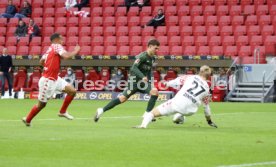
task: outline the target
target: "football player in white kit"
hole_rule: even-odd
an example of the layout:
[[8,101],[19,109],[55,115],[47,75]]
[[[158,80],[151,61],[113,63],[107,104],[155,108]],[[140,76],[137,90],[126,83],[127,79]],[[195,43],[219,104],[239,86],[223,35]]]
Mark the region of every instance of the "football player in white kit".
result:
[[[196,113],[200,105],[203,103],[205,116],[208,124],[213,127],[217,128],[216,124],[212,122],[211,117],[211,113],[209,103],[210,94],[209,93],[209,88],[207,80],[211,74],[211,68],[205,65],[200,68],[200,71],[198,75],[195,75],[185,78],[185,83],[179,91],[175,96],[175,97],[167,101],[155,108],[150,112],[145,115],[141,125],[135,127],[138,128],[147,128],[148,124],[152,121],[153,118],[175,114],[174,121],[183,116],[188,116],[192,115]],[[177,77],[176,79],[167,83],[168,86],[173,86],[183,84],[183,79]]]

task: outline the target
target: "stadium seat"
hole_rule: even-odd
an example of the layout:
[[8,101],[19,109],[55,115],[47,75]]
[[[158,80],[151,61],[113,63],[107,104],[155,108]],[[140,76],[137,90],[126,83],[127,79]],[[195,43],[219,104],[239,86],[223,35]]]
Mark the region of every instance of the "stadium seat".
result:
[[117,7],[124,6],[125,5],[125,1],[123,0],[117,0],[114,2],[114,6]]
[[190,6],[191,7],[196,5],[200,5],[201,1],[202,0],[190,0],[188,1]]
[[156,38],[160,43],[160,45],[165,46],[169,45],[168,44],[168,37],[166,36],[157,36]]
[[89,36],[83,36],[79,37],[79,42],[78,42],[80,46],[91,46],[91,37]]
[[233,16],[232,20],[232,24],[233,26],[242,25],[244,24],[244,17],[242,16]]
[[18,71],[14,78],[14,86],[13,84],[14,92],[16,92],[20,90],[20,89],[25,87],[26,85],[27,79],[27,75],[25,70],[18,70]]
[[41,46],[30,46],[29,49],[29,55],[41,55]]
[[154,28],[152,27],[146,27],[142,29],[142,36],[152,36],[154,33]]
[[220,33],[219,28],[218,26],[208,26],[207,29],[207,36],[214,36],[219,35],[219,31]]
[[34,91],[38,91],[39,89],[38,85],[39,81],[39,80],[41,77],[41,72],[38,70],[34,70],[30,77],[28,84],[28,87],[27,88],[23,88],[23,91],[28,91],[26,92]]
[[16,46],[6,45],[6,46],[8,50],[10,55],[16,55],[17,47]]
[[41,37],[33,37],[32,40],[31,40],[29,45],[32,46],[41,46]]
[[163,0],[155,0],[151,2],[151,4],[153,7],[158,6],[162,6],[163,4]]
[[117,55],[117,50],[116,46],[106,46],[104,50],[104,55]]
[[184,46],[191,46],[195,44],[195,41],[194,36],[183,36],[182,39],[183,37],[182,46],[186,47]]
[[177,7],[175,6],[167,6],[165,11],[165,15],[166,17],[173,16],[177,14]]
[[91,45],[94,46],[100,46],[104,44],[104,38],[101,36],[93,36],[91,40]]
[[215,46],[211,47],[211,49],[210,54],[213,55],[223,55],[224,51],[223,53],[223,46]]
[[213,5],[214,4],[214,0],[201,0],[201,4],[205,7],[208,5]]
[[7,38],[6,39],[6,46],[16,46],[17,44],[17,37],[11,36]]
[[234,30],[234,36],[237,37],[242,35],[246,35],[247,33],[246,26],[236,26]]
[[181,6],[188,5],[189,1],[190,0],[177,0],[176,2],[176,6]]
[[249,44],[249,41],[248,36],[238,36],[236,39],[236,44],[239,48],[239,46],[244,46]]
[[91,17],[102,16],[103,14],[103,8],[101,7],[94,7],[91,11]]
[[117,52],[118,55],[129,55],[130,51],[129,46],[119,46],[119,48]]
[[276,14],[276,3],[275,5],[271,5],[270,10],[269,14],[270,12],[270,15],[274,15],[275,18]]
[[118,7],[115,13],[116,18],[117,17],[122,16],[126,16],[127,12],[127,8],[125,7]]
[[192,21],[191,20],[191,16],[181,16],[179,21],[179,25],[182,26],[186,26],[191,25]]
[[[239,16],[242,12],[241,5],[231,5],[229,13],[231,16]],[[233,1],[238,2],[236,0]]]
[[204,16],[212,16],[216,14],[215,6],[211,5],[209,5],[205,7],[204,12],[203,11]]
[[116,29],[116,36],[127,36],[128,34],[128,27],[126,26],[117,26]]
[[189,36],[193,34],[193,33],[192,29],[193,30],[192,26],[184,26],[180,27],[180,36],[183,36],[181,37],[185,36]]
[[5,41],[6,41],[4,36],[0,36],[0,46],[4,46],[5,45]]
[[93,8],[102,6],[102,0],[95,0],[88,2],[90,3],[90,7]]
[[194,26],[204,25],[205,21],[204,20],[204,16],[194,16],[192,23],[193,27]]
[[231,26],[224,26],[221,28],[220,35],[223,36],[229,36],[233,35],[233,27]]
[[218,24],[217,16],[208,16],[205,23],[206,26],[213,26]]
[[[32,0],[32,4],[31,4],[33,8],[33,9],[42,7],[43,5],[43,0]],[[64,1],[63,4],[64,6]]]
[[170,26],[169,28],[168,26],[167,35],[170,36],[176,36],[180,34],[179,30],[179,26]]
[[219,18],[219,22],[218,23],[220,27],[221,27],[225,26],[230,25],[231,21],[230,20],[230,16],[222,16],[220,17]]
[[[42,17],[43,15],[43,8],[33,8],[32,13],[32,18],[37,17]],[[36,0],[38,1],[40,0]]]
[[224,36],[222,40],[222,45],[225,46],[230,46],[235,45],[235,40],[234,36]]
[[253,5],[245,5],[243,11],[244,14],[247,15],[254,15],[255,13],[255,6]]
[[197,36],[195,40],[195,46],[204,46],[208,44],[208,41],[207,36]]
[[[42,44],[43,47],[47,47],[48,47],[52,44],[51,43],[49,35],[48,37],[43,37]],[[42,51],[44,52],[45,51],[44,48],[43,49]],[[47,48],[47,49],[48,49],[49,48]]]
[[160,49],[157,54],[160,56],[164,56],[169,55],[170,51],[169,53],[169,47],[167,46],[162,46],[161,44]]
[[104,36],[114,36],[116,32],[116,31],[115,27],[111,26],[109,27],[105,27],[104,32],[103,30]]
[[250,42],[249,40],[250,46],[259,46],[263,45],[263,41],[262,36],[256,35],[254,35],[250,37]]
[[77,27],[69,27],[67,30],[67,34],[68,38],[70,36],[78,36],[79,32],[79,28]]
[[18,40],[17,46],[28,46],[29,44],[29,37],[20,37],[20,40]]
[[13,37],[15,33],[16,29],[16,27],[7,27],[6,36],[7,37]]
[[10,27],[16,27],[18,25],[19,19],[17,18],[10,18],[8,23],[7,26]]
[[178,6],[177,14],[179,17],[184,16],[186,16],[190,14],[190,10],[189,6],[181,5],[182,6]]
[[179,36],[170,36],[168,40],[169,47],[170,46],[180,46],[181,44],[181,37]]
[[104,47],[102,46],[93,46],[91,52],[92,55],[103,55],[104,53]]
[[170,49],[170,55],[183,55],[183,47],[181,46],[171,46]]
[[115,46],[116,44],[116,37],[114,36],[105,36],[104,39],[104,45],[107,46]]
[[141,36],[131,36],[130,38],[129,45],[133,47],[135,46],[139,46],[142,45],[142,40]]
[[163,5],[166,7],[175,6],[176,2],[176,0],[164,0]]
[[196,46],[188,46],[184,47],[184,49],[183,54],[186,55],[196,55]]
[[130,55],[135,56],[142,52],[143,51],[143,47],[141,46],[134,46],[130,48]]
[[55,8],[49,7],[51,8],[45,8],[44,6],[44,10],[43,17],[54,17],[55,15]]
[[271,24],[271,17],[268,15],[261,15],[259,19],[259,24],[260,26],[267,25]]
[[56,0],[55,3],[55,7],[58,8],[62,8],[63,7],[64,9],[64,0]]
[[115,14],[115,9],[116,8],[112,7],[108,6],[110,7],[105,7],[103,10],[103,17],[105,17],[114,16]]
[[143,46],[147,46],[149,40],[154,39],[154,36],[143,36],[142,39],[142,44]]
[[7,19],[5,18],[0,18],[0,27],[6,27],[7,23]]
[[90,36],[91,34],[91,27],[80,27],[79,30],[79,36]]
[[121,36],[117,37],[117,43],[116,41],[117,45],[118,46],[128,46],[129,44],[129,37],[127,36]]
[[80,51],[79,54],[80,55],[91,55],[91,46],[82,46]]
[[166,26],[174,26],[178,25],[178,16],[169,16],[165,17],[166,19]]
[[260,27],[258,26],[249,26],[247,31],[247,35],[259,35],[260,33]]
[[140,17],[138,16],[130,16],[129,15],[128,19],[127,23],[128,21],[128,26],[139,26],[140,24]]
[[[43,19],[43,26],[49,27],[53,27],[54,25],[54,18],[52,17],[47,17]],[[68,23],[67,24],[68,26]],[[78,23],[77,22],[77,24],[78,24]]]
[[224,55],[227,56],[231,56],[232,57],[237,56],[238,52],[237,50],[237,46],[226,46],[226,48],[224,52]]
[[55,20],[55,26],[58,27],[66,27],[67,23],[66,25],[66,18],[64,17],[57,17]]
[[92,27],[91,34],[91,36],[102,36],[103,34],[103,27]]
[[79,27],[89,27],[91,24],[91,19],[88,17],[82,17],[84,18],[80,18],[79,21]]
[[129,31],[128,32],[129,36],[140,36],[141,34],[141,27],[139,26],[131,26],[133,27],[129,27]]
[[251,47],[249,46],[241,46],[238,53],[239,57],[247,57],[252,56],[251,49]]
[[44,0],[43,8],[44,6],[44,8],[55,7],[55,0]]
[[208,45],[211,46],[220,46],[222,43],[221,36],[212,36],[209,38]]
[[[127,26],[128,22],[128,18],[125,16],[119,16],[121,17],[117,17],[116,20],[116,26]],[[112,26],[114,25],[110,25],[108,26]]]
[[272,35],[276,32],[274,32],[274,27],[271,25],[265,25],[262,27],[261,34],[264,36],[268,35]]
[[258,20],[256,15],[249,15],[251,16],[247,16],[245,23],[246,26],[255,25],[259,22],[257,22]]
[[69,46],[74,46],[78,44],[78,37],[70,36],[69,35],[67,42],[66,40],[66,45]]
[[41,17],[37,17],[33,18],[33,19],[35,23],[36,24],[40,27],[42,27],[42,24],[43,22]]
[[29,50],[28,46],[21,46],[17,47],[17,50],[16,55],[25,56],[29,54]]
[[202,15],[202,10],[203,12],[202,6],[192,6],[190,9],[190,15],[193,16],[198,16]]
[[257,6],[256,10],[256,14],[259,15],[267,15],[269,11],[268,6],[269,5],[257,5],[256,8]]
[[130,17],[131,16],[138,16],[139,14],[139,7],[133,6],[131,8],[130,6],[128,13],[126,14]]
[[147,16],[151,16],[152,10],[151,12],[151,7],[147,6],[144,6],[140,12],[140,17]]
[[194,28],[193,35],[196,36],[202,36],[206,35],[206,27],[204,26],[195,26]]
[[55,27],[54,30],[54,32],[61,34],[62,36],[66,36],[66,31],[67,33],[66,28],[67,27]]
[[92,17],[91,20],[91,26],[93,27],[102,26],[103,24],[103,18],[101,17],[95,16],[97,17]]
[[114,0],[104,0],[102,1],[102,5],[105,9],[105,7],[109,7],[114,6]]
[[218,16],[225,16],[229,14],[229,10],[227,5],[221,5],[217,7],[216,14]]
[[197,55],[203,56],[206,55],[208,55],[210,54],[210,50],[209,46],[201,46],[198,48]]
[[159,36],[165,36],[167,32],[167,31],[165,26],[158,26],[154,34],[156,37]]

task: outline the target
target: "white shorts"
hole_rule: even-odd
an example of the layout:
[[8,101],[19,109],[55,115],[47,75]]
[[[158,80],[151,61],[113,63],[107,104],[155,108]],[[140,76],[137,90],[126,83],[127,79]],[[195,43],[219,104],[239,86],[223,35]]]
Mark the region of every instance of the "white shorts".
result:
[[48,79],[49,78],[41,77],[39,81],[39,91],[38,100],[42,102],[46,102],[57,92],[62,92],[68,84],[65,80],[59,77],[58,78],[56,81]]
[[157,108],[162,116],[166,116],[171,115],[177,113],[179,113],[185,116],[189,116],[194,114],[197,110],[197,109],[195,110],[193,106],[192,107],[189,103],[185,104],[182,104],[181,109],[175,105],[173,100],[175,99],[171,99],[167,101],[158,106]]

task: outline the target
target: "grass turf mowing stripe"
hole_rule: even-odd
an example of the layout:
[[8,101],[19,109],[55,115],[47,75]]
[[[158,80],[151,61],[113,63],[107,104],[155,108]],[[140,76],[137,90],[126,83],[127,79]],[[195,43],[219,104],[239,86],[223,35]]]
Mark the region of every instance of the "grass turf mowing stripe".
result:
[[269,161],[271,162],[266,162],[252,163],[247,164],[233,165],[229,165],[217,166],[220,167],[246,167],[259,166],[272,165],[276,164],[276,161]]

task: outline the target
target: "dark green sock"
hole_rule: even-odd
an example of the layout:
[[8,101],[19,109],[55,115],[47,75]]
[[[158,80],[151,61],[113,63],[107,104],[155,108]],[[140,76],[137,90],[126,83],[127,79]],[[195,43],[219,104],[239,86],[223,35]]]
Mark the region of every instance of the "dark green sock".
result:
[[113,100],[108,103],[103,109],[104,112],[111,109],[119,104],[121,104],[120,100],[118,99],[120,98],[117,98]]
[[156,101],[158,97],[159,96],[152,95],[149,100],[148,103],[146,111],[149,112],[154,108]]

